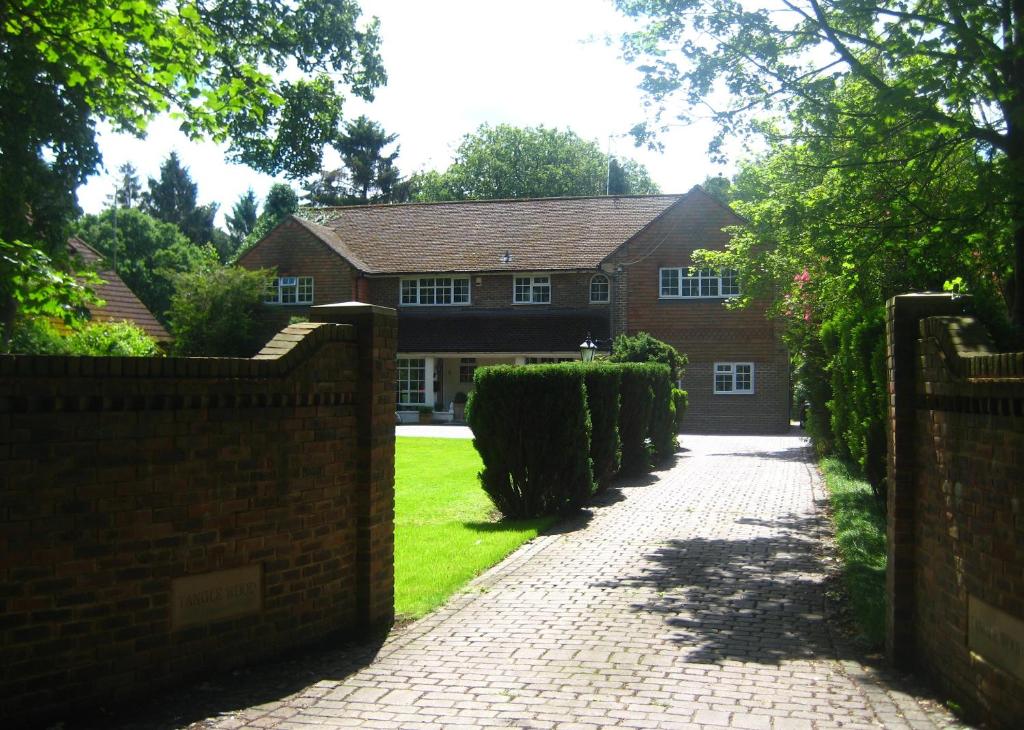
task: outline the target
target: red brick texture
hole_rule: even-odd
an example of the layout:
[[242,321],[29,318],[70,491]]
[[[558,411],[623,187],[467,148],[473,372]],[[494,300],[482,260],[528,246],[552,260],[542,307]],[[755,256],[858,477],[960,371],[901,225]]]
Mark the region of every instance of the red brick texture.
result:
[[[0,357],[0,685],[5,721],[18,722],[113,701],[201,674],[237,666],[264,655],[392,619],[393,471],[393,349],[397,334],[394,312],[366,308],[333,316],[334,324],[305,324],[286,329],[254,360],[224,359]],[[248,615],[175,629],[171,624],[171,592],[174,579],[255,565],[262,570],[262,610]]]
[[[970,600],[979,601],[1019,622],[1024,616],[1024,353],[997,353],[982,325],[972,317],[960,315],[965,303],[940,294],[896,297],[889,304],[888,342],[890,375],[889,476],[889,595],[888,648],[894,661],[926,671],[969,713],[993,727],[1019,727],[1024,715],[1024,678],[999,665],[1006,660],[969,643]],[[1020,654],[1024,636],[998,634],[996,640]]]
[[[357,273],[347,262],[296,220],[289,218],[275,228],[255,246],[240,257],[237,263],[247,269],[275,269],[278,276],[314,276],[313,305],[357,300]],[[258,327],[263,339],[268,339],[285,326],[293,316],[309,317],[309,305],[264,305]]]
[[[783,432],[789,428],[789,359],[776,324],[766,317],[764,301],[743,309],[729,310],[721,299],[661,299],[659,270],[664,267],[691,267],[694,249],[723,250],[730,238],[723,228],[743,223],[740,218],[707,195],[691,195],[649,225],[609,258],[606,266],[616,271],[617,282],[612,307],[612,331],[632,333],[644,331],[670,344],[689,357],[690,364],[681,386],[689,392],[690,405],[681,427],[687,432]],[[754,362],[755,384],[753,395],[715,395],[712,388],[715,362]]]

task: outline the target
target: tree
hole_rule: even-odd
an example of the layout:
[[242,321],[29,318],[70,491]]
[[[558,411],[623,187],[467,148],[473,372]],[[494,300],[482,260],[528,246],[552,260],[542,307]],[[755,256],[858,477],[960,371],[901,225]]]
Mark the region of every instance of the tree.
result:
[[[455,160],[444,173],[431,172],[415,175],[411,183],[414,198],[421,201],[442,200],[487,199],[604,195],[607,189],[609,159],[595,142],[584,140],[570,130],[563,131],[543,127],[519,128],[506,125],[491,126],[484,124],[473,133],[465,135],[456,152]],[[632,161],[624,161],[621,165],[628,191],[635,194],[657,193],[657,189],[642,166]]]
[[[773,312],[786,323],[785,337],[796,366],[797,387],[810,403],[809,429],[821,451],[833,451],[855,462],[877,486],[884,471],[884,301],[904,291],[939,290],[954,278],[975,294],[975,306],[990,324],[1008,334],[1003,289],[1012,269],[1012,232],[1005,201],[991,196],[984,186],[989,160],[951,134],[946,138],[922,134],[901,114],[867,127],[853,114],[824,116],[802,106],[791,113],[788,125],[807,141],[796,143],[770,136],[774,146],[764,157],[744,165],[729,191],[733,206],[748,222],[734,231],[728,252],[695,252],[697,266],[738,269],[744,289],[739,304],[758,298],[774,300]],[[854,109],[862,95],[874,93],[861,80],[846,79],[830,101],[836,107]]]
[[687,356],[678,352],[674,347],[656,338],[645,332],[639,332],[634,335],[620,335],[614,339],[612,352],[608,359],[613,362],[632,362],[643,363],[648,362],[661,363],[669,367],[671,381],[677,381],[683,376],[688,360]]
[[141,203],[143,194],[137,171],[129,161],[118,168],[120,176],[115,194],[115,203],[116,207],[132,208]]
[[[305,176],[321,168],[322,148],[339,126],[343,91],[347,90],[369,101],[385,77],[378,52],[378,21],[359,27],[359,8],[355,0],[301,0],[292,4],[273,0],[231,3],[208,0],[72,0],[55,4],[14,0],[0,6],[0,200],[0,241],[23,241],[52,258],[63,258],[69,224],[77,213],[73,190],[97,170],[101,159],[95,142],[95,122],[104,120],[117,130],[142,135],[149,120],[167,111],[175,114],[188,137],[227,142],[233,159],[265,172]],[[280,72],[294,66],[302,79],[289,80]],[[4,316],[18,307],[0,301]],[[9,297],[11,285],[0,288]]]
[[298,195],[288,184],[278,183],[272,186],[265,199],[263,209],[254,226],[242,245],[235,253],[235,258],[250,248],[285,218],[295,212],[298,208],[299,202]]
[[249,357],[254,354],[262,343],[255,341],[256,321],[271,274],[268,270],[253,271],[233,266],[221,266],[214,256],[194,270],[177,275],[169,313],[170,329],[174,339],[175,354],[194,356],[226,356]]
[[629,192],[624,170],[616,158],[610,158],[608,165],[607,195],[623,195]]
[[143,210],[159,220],[175,225],[195,244],[203,245],[214,241],[214,221],[218,207],[216,203],[197,206],[197,184],[192,180],[188,168],[182,166],[176,152],[172,151],[161,166],[158,179],[149,178],[147,191],[143,196]]
[[[934,142],[925,153],[939,164],[948,155],[977,154],[982,188],[1009,213],[1014,245],[1011,311],[1015,324],[1024,327],[1024,66],[1018,61],[1024,54],[1024,6],[1011,3],[922,0],[897,3],[861,3],[850,0],[792,0],[783,7],[749,9],[733,0],[617,0],[617,7],[628,15],[647,18],[646,27],[623,38],[626,59],[638,62],[645,75],[643,86],[662,113],[679,95],[693,108],[705,108],[725,90],[731,95],[711,111],[723,134],[762,130],[763,113],[799,111],[855,126],[855,133],[872,132],[898,118],[907,133]],[[782,132],[809,143],[814,125],[790,129],[783,123]],[[861,83],[856,99],[836,93],[847,79]],[[636,130],[640,138],[650,138],[650,126],[642,123]],[[898,166],[903,162],[896,157],[879,164]],[[859,155],[863,144],[850,149]]]
[[231,214],[225,216],[233,251],[238,249],[255,227],[258,217],[258,205],[255,193],[250,187],[233,206]]
[[387,134],[381,125],[370,120],[364,115],[351,122],[347,122],[334,146],[342,158],[343,167],[324,172],[305,187],[307,201],[314,205],[340,205],[397,202],[394,197],[402,192],[400,173],[395,163],[399,153],[398,149],[387,155],[382,151],[397,140],[398,134]]
[[9,353],[12,340],[20,325],[33,318],[59,319],[69,326],[74,326],[84,319],[88,305],[99,301],[90,287],[101,283],[94,273],[84,271],[75,273],[55,268],[51,259],[36,247],[21,241],[6,241],[0,238],[0,303],[4,305],[2,328],[0,332],[0,351]]
[[204,249],[193,245],[176,226],[158,220],[140,210],[123,208],[116,211],[107,210],[98,215],[86,215],[76,223],[76,234],[99,251],[129,287],[158,319],[165,322],[173,288],[173,278],[176,273],[192,270],[205,258]]

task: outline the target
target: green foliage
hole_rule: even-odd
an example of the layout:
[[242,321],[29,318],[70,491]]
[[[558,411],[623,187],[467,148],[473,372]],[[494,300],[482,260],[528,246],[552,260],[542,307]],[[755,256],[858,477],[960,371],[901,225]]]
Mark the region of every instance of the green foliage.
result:
[[688,406],[688,392],[677,388],[672,388],[671,393],[672,402],[674,407],[674,414],[675,418],[674,427],[674,431],[677,435],[681,430],[683,419]]
[[[350,0],[285,4],[271,0],[236,3],[182,0],[168,2],[84,0],[56,5],[17,0],[4,16],[4,45],[19,44],[9,63],[44,70],[51,75],[38,79],[41,92],[59,86],[74,91],[90,114],[124,131],[140,133],[153,116],[170,111],[180,118],[182,131],[193,137],[228,138],[238,160],[272,174],[286,170],[300,174],[318,170],[322,147],[337,127],[337,115],[321,116],[318,112],[340,108],[343,81],[359,97],[372,100],[372,90],[385,80],[378,53],[377,22],[357,30],[358,5]],[[282,80],[281,70],[294,63],[305,79],[297,82]],[[339,83],[328,80],[335,73]]]
[[653,395],[652,409],[649,432],[654,459],[659,462],[667,461],[678,449],[675,402],[672,396],[673,382],[670,378],[670,371],[667,366],[651,364],[650,369],[651,388]]
[[474,434],[474,445],[482,458],[481,484],[499,511],[507,517],[519,518],[555,514],[569,514],[581,508],[594,490],[589,454],[591,425],[588,413],[583,373],[581,369],[540,365],[536,366],[494,366],[477,368],[474,375],[475,387],[467,417]]
[[562,365],[562,367],[579,368],[583,375],[587,396],[587,408],[590,414],[591,430],[590,456],[593,468],[594,479],[599,490],[607,488],[618,471],[621,463],[621,444],[619,434],[621,375],[618,366],[604,363],[594,363],[585,364],[571,363]]
[[399,437],[395,441],[395,610],[398,617],[419,617],[434,609],[472,578],[498,562],[524,542],[534,537],[554,520],[551,516],[525,520],[495,520],[493,505],[480,487],[477,475],[481,467],[479,456],[468,439]]
[[[820,452],[847,455],[879,486],[881,481],[879,408],[884,404],[879,309],[890,296],[910,291],[941,290],[947,281],[974,294],[976,308],[1004,341],[1011,332],[1007,319],[1024,328],[1024,130],[1016,121],[1024,105],[1024,35],[1018,32],[1021,18],[994,2],[855,3],[848,0],[796,0],[768,13],[724,0],[616,1],[621,11],[644,20],[641,29],[624,38],[624,54],[642,67],[653,108],[677,112],[676,101],[703,109],[709,91],[725,86],[733,95],[715,114],[721,135],[756,133],[765,139],[769,152],[743,166],[728,195],[749,225],[735,232],[728,253],[703,252],[695,256],[697,265],[738,269],[745,288],[735,306],[766,298],[787,321],[785,337],[793,354],[798,400],[809,402],[807,428]],[[651,128],[639,124],[637,134],[648,139]]]
[[7,350],[19,320],[42,316],[60,320],[70,327],[85,317],[88,305],[99,301],[90,287],[102,283],[93,273],[84,271],[73,274],[58,269],[47,255],[37,248],[21,241],[6,241],[0,238],[0,303],[3,307],[1,324],[2,328],[3,351]]
[[142,195],[142,210],[158,220],[174,225],[194,244],[203,245],[212,242],[214,238],[214,221],[218,207],[217,203],[197,206],[197,185],[191,178],[188,168],[182,166],[176,153],[172,151],[161,165],[159,179],[149,178],[147,191]]
[[290,185],[278,183],[272,186],[265,199],[262,212],[258,218],[255,225],[240,248],[235,252],[235,259],[250,248],[289,215],[293,214],[298,209],[299,203],[298,195]]
[[10,349],[15,353],[49,355],[100,356],[138,357],[163,355],[157,343],[135,324],[128,322],[90,322],[72,331],[61,331],[45,318],[31,318],[20,322],[15,330]]
[[873,647],[881,647],[885,639],[886,575],[887,552],[884,510],[875,498],[868,483],[855,477],[848,465],[838,459],[828,458],[820,463],[829,495],[830,513],[835,526],[836,542],[843,565],[843,578],[854,616],[865,641]]
[[673,381],[679,381],[685,372],[685,367],[688,363],[687,356],[678,352],[675,348],[645,332],[639,332],[634,335],[620,335],[614,339],[612,352],[608,360],[615,362],[657,362],[667,365],[670,370],[670,376]]
[[326,206],[375,203],[400,202],[408,198],[408,187],[401,182],[401,175],[395,163],[398,156],[398,149],[388,155],[383,153],[384,148],[394,143],[399,135],[386,133],[381,125],[370,120],[365,116],[360,116],[356,120],[346,123],[334,146],[341,156],[343,167],[323,173],[306,186],[306,198],[312,206]]
[[[96,171],[101,160],[95,139],[96,123],[105,122],[118,131],[141,135],[154,117],[169,112],[189,138],[227,142],[232,158],[269,174],[308,175],[321,168],[322,149],[339,127],[342,93],[348,90],[368,101],[385,78],[378,52],[378,22],[358,28],[359,8],[355,0],[302,0],[292,3],[262,0],[241,3],[210,0],[76,0],[59,3],[11,0],[0,13],[0,241],[22,241],[60,263],[72,219],[78,214],[74,190]],[[20,304],[9,298],[0,303],[8,332]],[[286,80],[285,68],[296,68],[300,80]],[[0,286],[8,294],[16,286],[5,280]]]
[[117,169],[121,177],[118,181],[113,202],[114,207],[133,208],[141,204],[143,197],[143,193],[136,168],[130,162],[126,162]]
[[174,278],[175,289],[168,314],[170,330],[174,338],[174,352],[179,355],[200,356],[227,356],[250,357],[265,343],[253,339],[257,335],[256,321],[271,274],[268,270],[251,271],[237,267],[220,265],[214,256],[203,265],[194,270],[178,274]]
[[154,356],[162,354],[156,342],[135,324],[125,321],[120,322],[92,322],[81,328],[70,333],[67,337],[68,354],[99,356]]
[[[535,198],[605,195],[608,182],[609,159],[596,142],[584,140],[570,130],[562,131],[541,126],[522,128],[505,125],[491,126],[484,123],[474,133],[465,135],[456,151],[455,160],[444,173],[430,172],[414,176],[410,183],[414,199],[420,201],[479,199]],[[619,185],[633,194],[657,193],[658,189],[642,166],[633,161],[619,162],[623,180]]]
[[732,186],[733,206],[750,224],[734,231],[728,252],[697,252],[700,265],[738,268],[744,287],[741,304],[766,299],[785,323],[785,338],[793,357],[796,398],[809,404],[806,426],[820,454],[837,453],[853,460],[880,490],[883,442],[880,409],[885,397],[885,383],[878,365],[882,346],[881,307],[889,297],[909,291],[941,289],[945,281],[958,279],[974,293],[976,304],[996,330],[1007,331],[1007,309],[1003,293],[1012,271],[1012,228],[1006,204],[985,191],[985,161],[974,148],[960,144],[958,138],[910,133],[912,121],[899,115],[868,128],[854,117],[866,91],[852,80],[836,91],[834,102],[847,112],[834,119],[809,110],[794,112],[793,122],[806,131],[807,142],[784,144],[780,137],[771,153],[744,166]]
[[75,224],[76,235],[104,255],[105,265],[115,270],[125,283],[157,318],[166,324],[166,315],[174,288],[174,276],[201,266],[211,257],[207,249],[197,247],[184,236],[177,226],[157,220],[140,209],[107,209],[98,215],[86,215]]
[[635,475],[645,473],[649,470],[651,456],[647,441],[650,430],[651,417],[654,411],[654,392],[652,368],[660,370],[655,364],[629,362],[621,364],[621,398],[619,428],[622,447],[622,453],[620,474]]
[[854,462],[875,488],[880,504],[884,504],[884,492],[881,487],[885,474],[885,426],[886,408],[885,331],[884,308],[880,307],[867,313],[843,312],[821,327],[821,338],[829,365],[832,398],[826,403],[831,415],[831,432],[836,438],[836,451],[841,458]]
[[258,204],[255,193],[250,187],[238,200],[234,205],[230,214],[226,215],[226,223],[229,235],[230,249],[220,253],[222,261],[226,261],[232,258],[234,254],[243,244],[246,239],[252,232],[256,225],[258,217]]

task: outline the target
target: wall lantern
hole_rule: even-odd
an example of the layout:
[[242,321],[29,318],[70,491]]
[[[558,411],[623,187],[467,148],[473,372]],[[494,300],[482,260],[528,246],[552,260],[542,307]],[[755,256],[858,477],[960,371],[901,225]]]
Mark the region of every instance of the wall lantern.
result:
[[582,362],[587,363],[592,362],[598,348],[597,344],[591,339],[590,333],[587,333],[586,340],[579,345],[579,348]]

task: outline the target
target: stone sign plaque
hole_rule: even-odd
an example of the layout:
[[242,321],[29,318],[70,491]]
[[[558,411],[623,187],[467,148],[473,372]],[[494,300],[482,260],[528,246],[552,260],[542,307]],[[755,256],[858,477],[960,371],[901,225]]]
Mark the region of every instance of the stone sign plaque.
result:
[[259,612],[262,608],[262,564],[173,579],[171,587],[171,629],[175,630]]
[[969,596],[968,615],[968,648],[989,663],[1009,673],[1019,680],[1024,681],[1024,622],[988,604],[973,596]]

